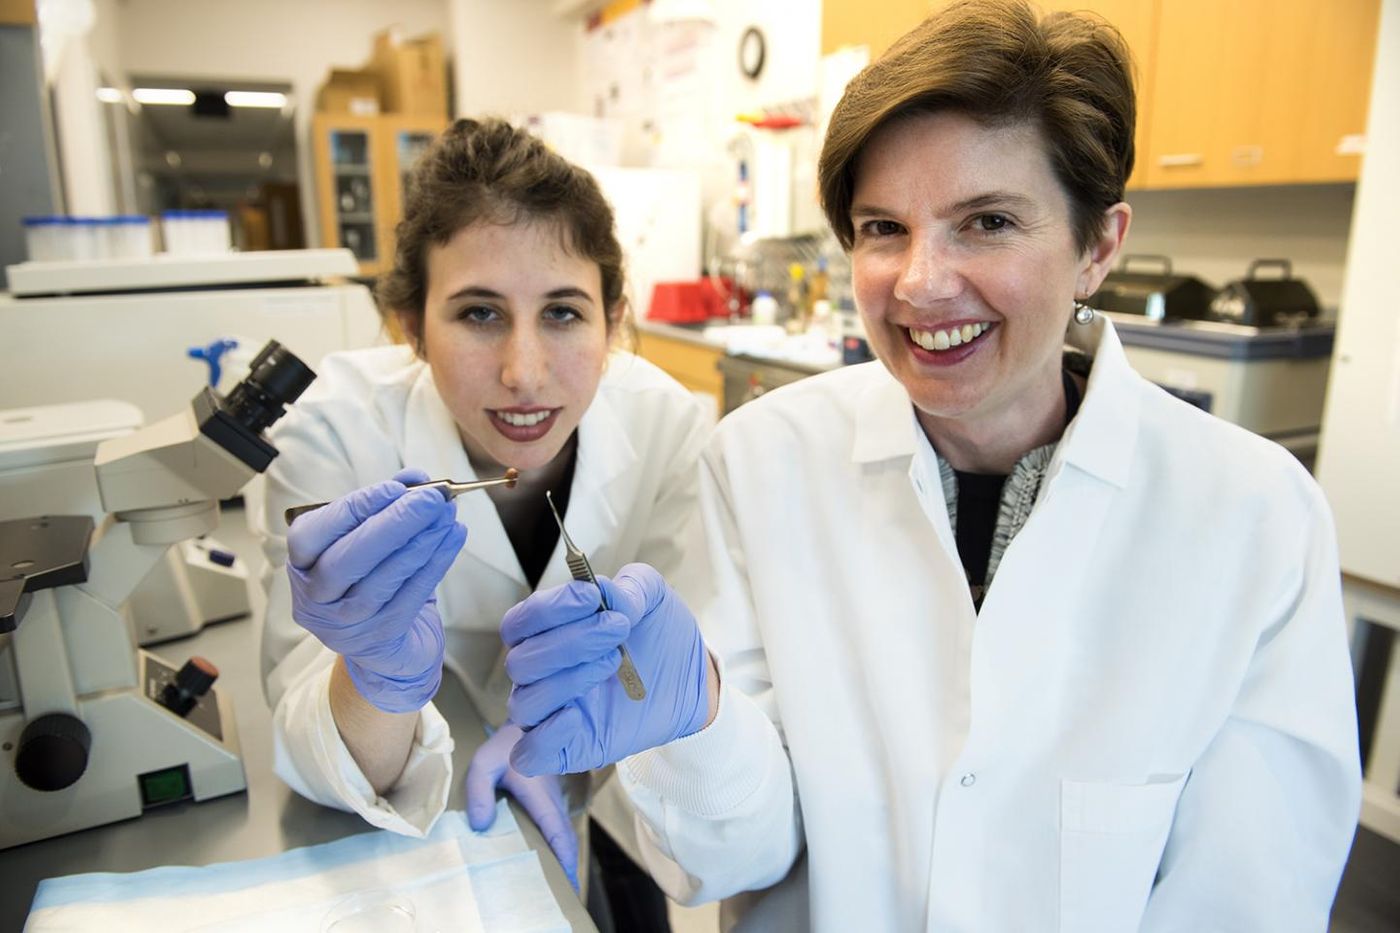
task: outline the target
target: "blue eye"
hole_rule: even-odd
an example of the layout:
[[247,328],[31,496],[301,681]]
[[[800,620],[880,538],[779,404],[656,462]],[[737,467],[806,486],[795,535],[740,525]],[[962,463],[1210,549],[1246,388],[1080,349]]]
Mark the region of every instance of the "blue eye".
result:
[[473,305],[461,309],[457,314],[458,319],[468,323],[479,324],[492,323],[499,319],[499,313],[492,307],[481,305]]
[[566,305],[551,305],[544,310],[543,316],[546,321],[557,323],[571,323],[582,319],[582,315],[576,308]]

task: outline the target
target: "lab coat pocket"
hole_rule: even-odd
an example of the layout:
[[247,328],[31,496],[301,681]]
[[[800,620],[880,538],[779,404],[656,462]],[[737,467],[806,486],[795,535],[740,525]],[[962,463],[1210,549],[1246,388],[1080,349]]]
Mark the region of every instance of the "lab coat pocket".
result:
[[1154,776],[1145,783],[1132,785],[1064,780],[1061,787],[1060,930],[1064,933],[1122,933],[1138,929],[1173,820],[1177,800],[1189,774]]

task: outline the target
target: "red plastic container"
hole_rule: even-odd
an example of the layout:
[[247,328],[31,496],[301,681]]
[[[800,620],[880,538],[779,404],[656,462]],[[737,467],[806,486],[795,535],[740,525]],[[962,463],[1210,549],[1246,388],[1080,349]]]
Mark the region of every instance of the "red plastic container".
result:
[[709,307],[702,294],[700,282],[661,282],[654,285],[646,319],[660,322],[676,324],[703,323],[710,317]]

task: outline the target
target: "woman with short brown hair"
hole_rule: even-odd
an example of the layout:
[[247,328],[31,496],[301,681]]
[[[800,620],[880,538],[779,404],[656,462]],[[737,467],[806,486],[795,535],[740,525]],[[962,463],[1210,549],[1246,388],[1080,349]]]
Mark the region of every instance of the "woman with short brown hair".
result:
[[[1121,193],[1132,164],[1133,108],[1127,53],[1113,29],[1083,16],[1038,16],[1020,0],[958,3],[935,14],[854,80],[833,115],[820,167],[825,211],[851,254],[854,296],[878,361],[814,377],[769,393],[723,420],[702,459],[700,556],[669,584],[645,568],[627,568],[612,582],[626,626],[583,604],[568,587],[534,594],[503,620],[518,721],[532,728],[511,756],[523,774],[566,772],[613,762],[640,815],[646,860],[668,893],[685,903],[762,892],[744,928],[833,930],[1323,930],[1357,817],[1360,781],[1351,676],[1330,510],[1315,482],[1286,450],[1187,405],[1132,372],[1111,323],[1086,306],[1121,248],[1132,214]],[[589,637],[617,630],[644,677],[668,671],[642,709],[622,703],[610,680],[581,687],[529,660],[547,639],[567,639],[585,659]]]

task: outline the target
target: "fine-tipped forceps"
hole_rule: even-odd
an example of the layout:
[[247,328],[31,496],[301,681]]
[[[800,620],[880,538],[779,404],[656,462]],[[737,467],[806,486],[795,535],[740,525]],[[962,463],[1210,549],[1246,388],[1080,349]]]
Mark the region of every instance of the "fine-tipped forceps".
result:
[[[592,583],[598,589],[600,600],[600,611],[605,611],[609,609],[585,553],[575,545],[565,528],[563,521],[553,502],[551,493],[547,490],[546,495],[549,505],[560,531],[561,537],[566,549],[566,563],[574,580]],[[625,644],[619,646],[621,653],[621,663],[617,672],[617,676],[627,696],[634,701],[643,700],[646,695],[646,689],[636,669]]]
[[[515,486],[519,473],[514,467],[507,469],[504,475],[497,478],[464,482],[457,482],[449,479],[433,480],[405,484],[406,489],[435,488],[449,501],[462,493],[502,485],[509,487]],[[303,514],[323,507],[330,502],[322,502],[291,507],[284,511],[284,520],[289,527],[293,520]]]

